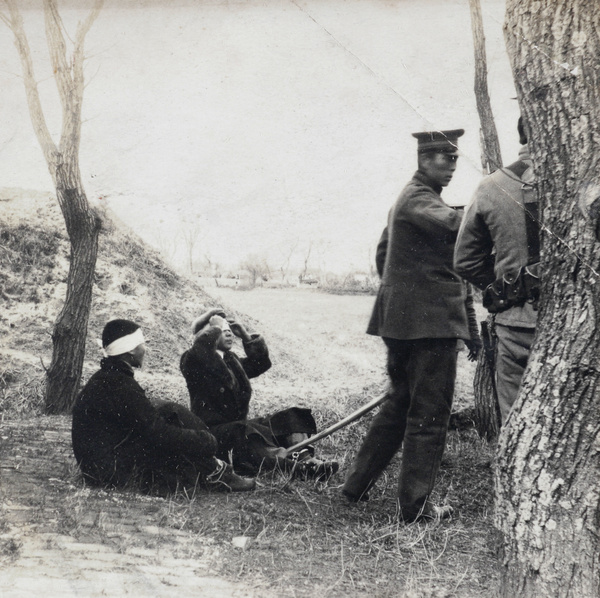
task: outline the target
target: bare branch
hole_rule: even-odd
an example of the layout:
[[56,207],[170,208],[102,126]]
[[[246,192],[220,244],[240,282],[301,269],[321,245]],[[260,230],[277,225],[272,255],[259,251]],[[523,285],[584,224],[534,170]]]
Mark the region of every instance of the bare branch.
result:
[[[52,66],[64,114],[70,109],[70,100],[72,84],[72,80],[67,59],[66,45],[62,30],[62,21],[56,4],[56,0],[44,0],[44,13],[47,43]],[[63,132],[65,124],[63,120]]]
[[54,179],[54,169],[57,159],[57,149],[47,126],[40,99],[37,83],[35,77],[31,52],[25,32],[22,17],[14,0],[3,0],[10,14],[10,18],[3,19],[14,34],[15,42],[21,62],[27,100],[33,127],[49,167],[50,172]]
[[84,42],[86,36],[101,10],[105,0],[97,0],[86,19],[78,24],[75,38],[72,62],[72,72],[73,76],[72,81],[74,89],[73,100],[71,111],[76,129],[72,132],[76,133],[76,139],[79,141],[81,125],[81,115],[84,86]]

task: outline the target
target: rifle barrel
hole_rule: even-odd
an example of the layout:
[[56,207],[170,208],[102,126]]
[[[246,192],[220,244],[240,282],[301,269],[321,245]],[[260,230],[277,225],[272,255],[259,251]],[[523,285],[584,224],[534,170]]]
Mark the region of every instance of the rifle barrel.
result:
[[389,393],[386,392],[358,409],[346,417],[318,433],[288,448],[285,456],[287,456],[321,439],[330,435],[334,432],[348,425],[361,417],[385,401]]

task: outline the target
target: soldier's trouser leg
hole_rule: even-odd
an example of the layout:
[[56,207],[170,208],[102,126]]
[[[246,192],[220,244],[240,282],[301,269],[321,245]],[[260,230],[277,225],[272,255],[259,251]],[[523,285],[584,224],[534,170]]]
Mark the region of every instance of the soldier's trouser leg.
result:
[[403,453],[398,492],[400,507],[403,518],[408,521],[412,521],[421,513],[427,513],[431,506],[428,499],[433,489],[445,446],[448,424],[451,410],[456,374],[457,348],[456,339],[418,339],[413,341],[407,369],[411,401],[407,416],[406,429],[404,436]]
[[517,397],[524,371],[527,364],[535,332],[535,329],[528,328],[507,326],[496,324],[496,332],[498,339],[496,362],[496,384],[502,424],[504,424]]
[[343,490],[345,494],[359,500],[375,482],[402,444],[406,423],[406,417],[410,403],[410,398],[406,373],[406,365],[408,361],[408,341],[397,341],[393,339],[383,339],[388,347],[387,367],[390,380],[390,388],[388,392],[388,397],[374,418],[369,430],[349,471]]

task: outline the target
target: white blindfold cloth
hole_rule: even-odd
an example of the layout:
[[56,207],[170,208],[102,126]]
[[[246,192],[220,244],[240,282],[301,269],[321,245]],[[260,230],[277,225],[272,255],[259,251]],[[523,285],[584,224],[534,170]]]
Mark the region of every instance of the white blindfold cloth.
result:
[[[134,350],[138,346],[146,342],[145,341],[141,328],[139,328],[134,332],[117,339],[105,347],[101,347],[104,357],[117,356]],[[97,343],[102,346],[101,340]]]

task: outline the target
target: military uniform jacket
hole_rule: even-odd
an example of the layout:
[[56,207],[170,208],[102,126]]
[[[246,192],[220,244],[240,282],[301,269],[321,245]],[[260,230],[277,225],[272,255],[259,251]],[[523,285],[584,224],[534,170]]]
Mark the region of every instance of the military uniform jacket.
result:
[[[460,228],[455,250],[454,264],[457,272],[465,279],[482,289],[507,273],[516,273],[520,268],[528,263],[529,253],[524,211],[525,205],[526,191],[532,188],[534,177],[532,163],[527,150],[527,146],[523,146],[518,157],[529,167],[518,177],[507,169],[499,169],[481,181],[467,209]],[[530,303],[520,306],[516,306],[495,315],[495,322],[502,325],[532,328],[536,326],[537,314]],[[537,202],[537,196],[532,191],[527,193],[528,201]]]
[[466,287],[453,269],[453,258],[454,246],[461,219],[460,213],[445,204],[440,196],[441,188],[432,183],[423,173],[417,171],[412,179],[404,189],[389,214],[387,226],[383,233],[377,248],[377,266],[382,279],[367,333],[383,337],[405,340],[424,338],[470,338],[465,304],[466,296]]

